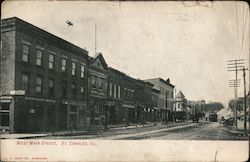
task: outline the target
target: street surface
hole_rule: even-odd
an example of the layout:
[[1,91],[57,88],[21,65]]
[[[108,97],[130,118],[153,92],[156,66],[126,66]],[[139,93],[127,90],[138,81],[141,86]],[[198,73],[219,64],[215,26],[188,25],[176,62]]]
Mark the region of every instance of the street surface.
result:
[[248,140],[248,137],[242,135],[243,134],[233,130],[232,128],[229,128],[219,124],[218,122],[201,122],[197,123],[188,122],[184,123],[171,123],[166,125],[162,125],[145,127],[139,127],[131,129],[121,129],[104,131],[100,131],[95,135],[88,135],[66,136],[49,136],[45,138],[52,139],[84,139],[117,140],[138,140],[147,139],[152,140],[150,139],[161,140]]

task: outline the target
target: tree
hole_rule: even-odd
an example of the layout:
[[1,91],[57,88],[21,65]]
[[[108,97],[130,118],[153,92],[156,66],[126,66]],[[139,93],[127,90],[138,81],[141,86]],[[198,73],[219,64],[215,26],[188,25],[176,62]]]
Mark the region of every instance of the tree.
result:
[[205,111],[206,112],[215,112],[219,111],[224,108],[224,105],[222,103],[218,102],[213,102],[205,104],[204,112]]
[[[233,99],[231,99],[228,104],[228,108],[232,110],[233,112],[235,109],[235,100]],[[237,103],[237,111],[239,111],[243,110],[243,101],[242,100],[238,100]]]

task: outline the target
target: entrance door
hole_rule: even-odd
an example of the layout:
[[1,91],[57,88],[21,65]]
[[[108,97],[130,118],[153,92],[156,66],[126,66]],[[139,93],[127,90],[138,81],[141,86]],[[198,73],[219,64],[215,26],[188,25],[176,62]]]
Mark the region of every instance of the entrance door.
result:
[[63,103],[59,108],[59,129],[67,129],[67,105],[63,105]]
[[0,103],[0,127],[9,127],[9,107],[10,103]]

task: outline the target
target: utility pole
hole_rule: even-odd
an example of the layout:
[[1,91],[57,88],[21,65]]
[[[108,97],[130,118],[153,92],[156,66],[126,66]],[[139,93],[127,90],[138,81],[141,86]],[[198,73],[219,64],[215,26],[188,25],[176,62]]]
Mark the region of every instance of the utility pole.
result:
[[238,79],[237,80],[238,75],[238,71],[244,67],[245,62],[244,61],[246,60],[242,59],[238,59],[236,60],[228,60],[228,71],[235,71],[235,79],[236,77],[235,82],[234,90],[235,104],[235,110],[234,114],[235,120],[235,127],[237,130],[237,118],[238,120],[237,115],[237,91],[238,83],[237,85]]
[[245,70],[247,70],[249,69],[245,69],[243,66],[243,71],[244,85],[244,127],[245,137],[247,134],[247,129],[246,122],[247,118],[246,113],[247,104],[246,101],[247,103],[246,98],[247,100],[246,95],[246,81],[245,77],[246,73],[245,75]]

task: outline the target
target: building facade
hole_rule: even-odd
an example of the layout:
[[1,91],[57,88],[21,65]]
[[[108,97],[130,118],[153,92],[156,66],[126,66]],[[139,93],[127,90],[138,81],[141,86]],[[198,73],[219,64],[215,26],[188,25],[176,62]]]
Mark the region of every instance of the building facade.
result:
[[187,100],[184,95],[181,91],[179,91],[176,97],[175,102],[175,119],[180,120],[184,120],[188,118],[188,111],[187,104]]
[[174,99],[173,94],[174,88],[175,86],[171,84],[169,79],[165,80],[161,78],[152,78],[154,79],[150,79],[144,80],[153,84],[154,84],[154,88],[160,91],[159,95],[158,106],[160,113],[161,120],[166,121],[173,121],[173,109]]
[[102,53],[97,53],[94,57],[89,56],[87,51],[18,18],[14,17],[13,18],[3,19],[1,29],[1,43],[2,47],[0,65],[0,128],[12,132],[52,132],[60,130],[66,130],[79,129],[84,130],[94,128],[98,125],[128,124],[133,123],[143,124],[146,122],[165,121],[172,120],[173,104],[173,92],[174,86],[170,83],[169,79],[165,80],[158,78],[146,80],[145,81],[131,77],[107,65]]
[[105,102],[107,98],[107,83],[108,77],[107,76],[108,67],[102,54],[101,53],[97,53],[93,58],[89,56],[89,72],[88,76],[89,84],[88,98],[89,104],[88,102],[89,108],[88,113],[89,113],[87,121],[88,121],[88,124],[95,125],[103,124],[106,119],[105,118]]
[[2,51],[1,56],[1,85],[0,112],[1,128],[10,130],[10,132],[27,132],[34,131],[36,132],[60,130],[74,128],[80,128],[85,126],[86,112],[87,105],[86,100],[87,95],[86,92],[87,86],[86,71],[88,59],[88,52],[60,38],[17,18],[2,19],[1,34]]

